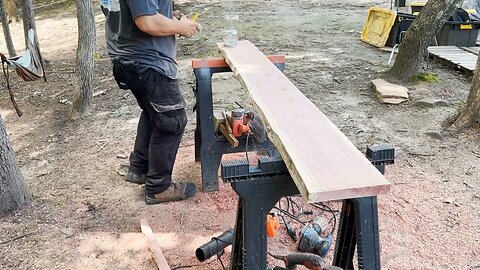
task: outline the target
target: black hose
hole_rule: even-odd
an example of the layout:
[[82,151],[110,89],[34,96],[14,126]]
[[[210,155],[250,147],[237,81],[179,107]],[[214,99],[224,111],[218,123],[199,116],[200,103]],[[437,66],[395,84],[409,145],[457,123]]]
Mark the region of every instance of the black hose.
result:
[[232,244],[234,236],[234,230],[232,229],[227,230],[218,237],[214,237],[208,242],[198,248],[195,253],[198,260],[202,262],[223,251],[227,247]]

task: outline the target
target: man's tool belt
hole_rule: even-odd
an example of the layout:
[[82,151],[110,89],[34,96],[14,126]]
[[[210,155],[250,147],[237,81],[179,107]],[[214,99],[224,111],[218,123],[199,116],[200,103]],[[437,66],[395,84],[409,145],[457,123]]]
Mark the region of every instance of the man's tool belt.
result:
[[119,57],[117,57],[112,60],[113,66],[113,74],[116,81],[120,89],[128,90],[130,89],[130,85],[133,79],[138,75],[139,69],[138,64],[134,61],[129,60]]

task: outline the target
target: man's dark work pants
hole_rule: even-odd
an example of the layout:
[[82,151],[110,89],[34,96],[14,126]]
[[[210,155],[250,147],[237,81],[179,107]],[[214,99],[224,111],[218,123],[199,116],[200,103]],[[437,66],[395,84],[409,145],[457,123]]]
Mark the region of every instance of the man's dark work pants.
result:
[[[185,109],[186,104],[180,91],[178,81],[171,79],[152,69],[148,69],[132,77],[129,86],[129,87],[142,110],[138,125],[134,149],[130,156],[130,170],[140,174],[146,174],[146,194],[151,195],[163,192],[169,187],[172,181],[172,173],[178,149],[187,121]],[[117,73],[114,67],[114,74]]]

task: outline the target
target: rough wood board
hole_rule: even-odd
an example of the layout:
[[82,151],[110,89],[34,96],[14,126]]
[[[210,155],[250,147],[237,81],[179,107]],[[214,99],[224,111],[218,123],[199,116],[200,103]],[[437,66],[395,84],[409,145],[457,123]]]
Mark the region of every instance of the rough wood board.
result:
[[453,46],[439,46],[435,47],[429,47],[428,49],[430,54],[437,58],[452,64],[456,65],[465,70],[474,71],[478,55],[474,54],[471,50],[466,50],[465,48],[461,48]]
[[221,133],[222,133],[232,146],[233,147],[235,148],[239,146],[239,142],[237,138],[233,136],[234,135],[228,132],[226,127],[226,123],[225,122],[220,124],[219,125],[218,127]]
[[146,219],[141,219],[140,221],[141,225],[141,229],[142,233],[146,236],[151,250],[153,254],[159,270],[171,270],[163,254],[155,236]]
[[448,50],[462,50],[459,47],[455,46],[430,46],[429,45],[428,50],[438,50],[436,51],[441,50],[443,51]]
[[240,41],[235,48],[224,48],[222,43],[218,45],[234,74],[246,90],[252,100],[253,105],[266,125],[269,139],[273,142],[281,154],[288,168],[291,175],[304,198],[309,201],[324,201],[377,195],[388,191],[390,184],[337,127],[307,98],[303,95],[283,73],[279,70],[249,41]]
[[478,55],[480,51],[480,48],[478,47],[462,47],[462,49],[472,53],[476,55]]

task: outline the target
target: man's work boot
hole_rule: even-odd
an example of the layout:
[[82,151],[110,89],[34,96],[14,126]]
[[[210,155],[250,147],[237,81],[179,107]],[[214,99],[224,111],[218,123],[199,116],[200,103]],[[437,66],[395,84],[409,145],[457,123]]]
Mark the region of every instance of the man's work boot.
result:
[[145,184],[146,178],[146,174],[142,174],[134,172],[133,171],[129,169],[125,177],[125,181],[136,184]]
[[172,183],[168,189],[163,192],[157,194],[151,195],[145,195],[145,202],[147,205],[151,205],[160,203],[164,202],[184,200],[189,198],[195,195],[196,189],[194,183],[188,182],[183,183]]

